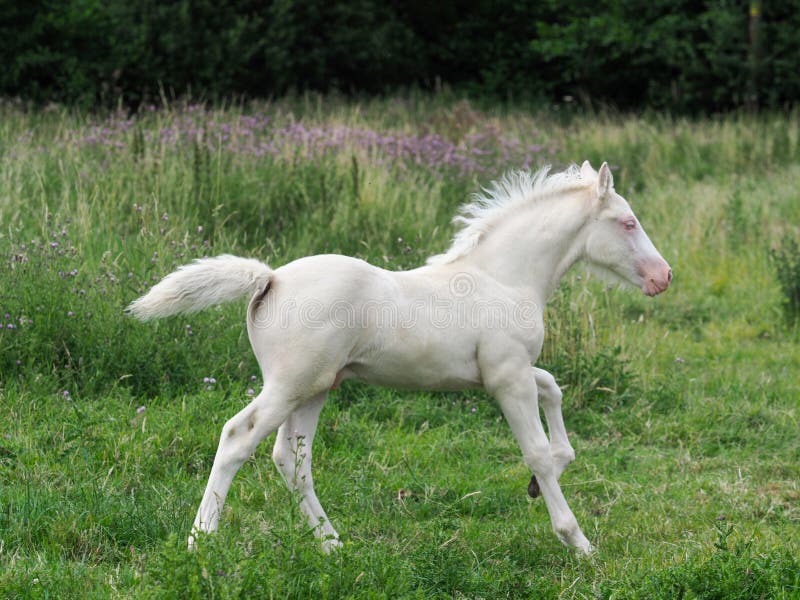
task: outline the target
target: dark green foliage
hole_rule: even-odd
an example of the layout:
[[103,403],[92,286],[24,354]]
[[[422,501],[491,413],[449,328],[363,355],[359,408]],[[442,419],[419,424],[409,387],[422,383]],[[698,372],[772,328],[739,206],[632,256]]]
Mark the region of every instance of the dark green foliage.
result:
[[1,55],[7,67],[0,76],[0,91],[5,94],[18,95],[37,101],[54,100],[89,105],[115,102],[121,95],[128,104],[157,100],[163,92],[170,96],[192,92],[208,98],[228,97],[234,94],[266,97],[292,89],[332,89],[373,91],[416,81],[420,41],[391,8],[373,0],[343,3],[240,0],[213,2],[206,0],[180,0],[169,2],[146,0],[140,2],[73,0],[64,3],[41,0],[23,4],[3,2],[0,8]]
[[[750,2],[739,1],[695,2],[684,0],[677,2],[652,2],[645,0],[604,1],[599,3],[563,3],[552,0],[546,4],[552,9],[543,15],[537,15],[537,35],[531,44],[546,63],[546,83],[559,95],[569,94],[590,100],[602,99],[620,106],[646,106],[681,111],[713,110],[746,104],[748,92],[773,103],[785,102],[791,95],[778,99],[774,85],[767,85],[769,95],[760,86],[776,76],[785,77],[781,67],[765,60],[755,74],[748,69],[748,10]],[[780,52],[798,52],[783,41]],[[770,22],[771,31],[783,26]],[[749,84],[756,75],[758,79],[754,88]],[[773,73],[762,73],[768,64]]]
[[625,108],[650,107],[692,112],[762,106],[779,107],[800,97],[800,78],[796,66],[800,60],[800,0],[767,3],[755,18],[750,15],[751,2],[741,0],[691,1],[610,0],[565,3],[555,0],[516,2],[380,2],[376,0],[341,2],[282,0],[175,0],[167,1],[32,0],[0,3],[0,93],[42,102],[55,101],[88,105],[115,103],[119,99],[132,106],[187,93],[213,100],[234,96],[263,97],[304,90],[376,93],[414,85],[433,90],[442,83],[495,98],[525,98],[560,102],[566,97]]
[[0,54],[4,68],[0,71],[0,89],[4,94],[19,95],[38,101],[58,100],[94,102],[104,94],[118,96],[118,91],[112,88],[116,74],[114,70],[120,68],[119,53],[132,48],[119,48],[120,22],[115,20],[105,4],[98,0],[82,0],[70,2],[45,1],[23,2],[3,1],[0,6]]

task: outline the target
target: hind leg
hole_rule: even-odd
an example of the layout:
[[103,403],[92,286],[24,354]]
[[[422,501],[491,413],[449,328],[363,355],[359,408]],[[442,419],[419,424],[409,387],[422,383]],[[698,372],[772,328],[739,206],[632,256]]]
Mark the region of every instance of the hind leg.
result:
[[[216,530],[224,503],[233,478],[243,463],[251,456],[259,442],[274,431],[289,415],[296,408],[297,402],[291,400],[292,396],[282,392],[274,386],[266,386],[259,395],[247,406],[227,422],[223,427],[218,448],[204,495],[197,513],[192,532],[212,532]],[[194,536],[190,535],[188,542],[190,549],[194,544]]]
[[300,509],[305,515],[316,536],[322,540],[323,551],[327,552],[340,545],[337,533],[331,524],[315,493],[311,470],[312,446],[320,414],[327,397],[327,391],[316,396],[312,400],[296,409],[280,427],[277,434],[273,452],[273,459],[290,490],[300,495]]

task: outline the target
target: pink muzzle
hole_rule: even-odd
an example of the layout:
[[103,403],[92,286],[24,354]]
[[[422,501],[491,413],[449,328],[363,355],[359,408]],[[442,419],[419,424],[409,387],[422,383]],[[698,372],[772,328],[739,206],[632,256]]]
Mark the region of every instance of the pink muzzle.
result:
[[660,258],[645,263],[640,266],[639,273],[642,278],[642,289],[643,293],[649,296],[655,296],[665,291],[669,286],[672,280],[672,271],[667,262]]

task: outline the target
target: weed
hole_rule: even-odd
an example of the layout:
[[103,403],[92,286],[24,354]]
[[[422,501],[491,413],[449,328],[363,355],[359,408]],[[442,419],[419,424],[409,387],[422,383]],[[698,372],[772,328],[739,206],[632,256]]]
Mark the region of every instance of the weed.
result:
[[795,322],[800,321],[800,244],[796,235],[786,234],[778,247],[772,249],[770,255],[777,279],[783,295],[782,304],[787,319]]

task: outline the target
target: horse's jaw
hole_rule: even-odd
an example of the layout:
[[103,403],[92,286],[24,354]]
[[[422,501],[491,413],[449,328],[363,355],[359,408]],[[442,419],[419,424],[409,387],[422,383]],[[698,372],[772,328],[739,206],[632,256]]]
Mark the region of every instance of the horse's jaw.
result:
[[662,259],[657,259],[661,262],[639,267],[632,273],[620,273],[606,266],[590,263],[587,266],[588,271],[602,280],[610,284],[616,284],[628,288],[639,288],[645,296],[653,297],[659,295],[668,289],[672,279],[672,271],[668,264]]

